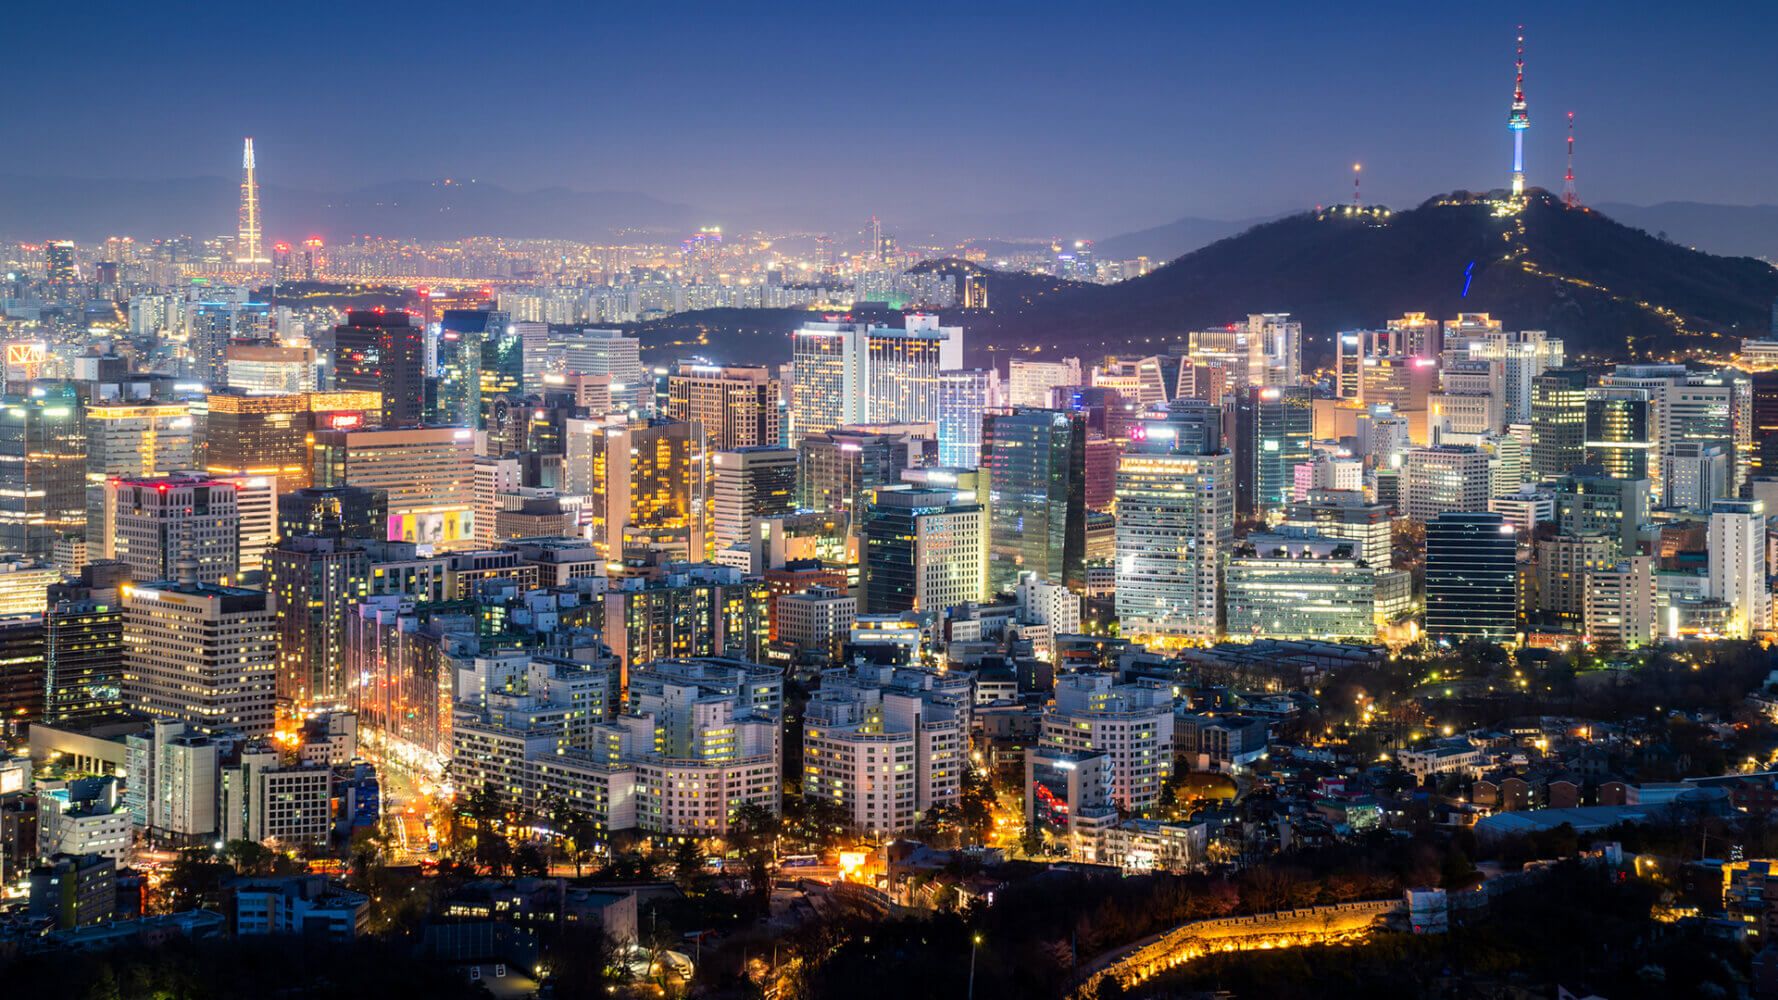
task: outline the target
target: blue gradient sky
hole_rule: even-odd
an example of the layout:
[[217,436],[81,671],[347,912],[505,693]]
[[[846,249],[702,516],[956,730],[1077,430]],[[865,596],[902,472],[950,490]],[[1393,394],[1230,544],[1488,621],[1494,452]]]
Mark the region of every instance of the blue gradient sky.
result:
[[1564,111],[1577,111],[1580,188],[1589,201],[1778,203],[1778,4],[1581,3],[1548,10],[1476,4],[1135,4],[1055,3],[735,5],[466,3],[56,4],[38,1],[9,7],[0,58],[9,140],[0,172],[141,177],[231,175],[242,134],[256,135],[264,183],[333,191],[404,178],[473,177],[511,187],[633,190],[706,208],[796,209],[912,220],[1051,212],[1096,220],[1101,233],[1187,214],[1236,219],[1348,196],[1351,162],[1362,160],[1367,198],[1403,205],[1447,189],[1505,183],[1514,21],[1527,21],[1531,182],[1560,188]]

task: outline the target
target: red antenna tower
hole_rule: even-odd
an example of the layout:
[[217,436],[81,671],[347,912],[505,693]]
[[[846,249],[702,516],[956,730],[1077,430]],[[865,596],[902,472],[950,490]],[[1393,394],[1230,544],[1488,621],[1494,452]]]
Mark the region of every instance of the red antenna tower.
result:
[[1361,171],[1361,164],[1354,162],[1353,169],[1353,204],[1355,211],[1361,207],[1360,181]]
[[1564,202],[1567,208],[1578,208],[1578,198],[1576,193],[1573,164],[1574,148],[1574,114],[1571,110],[1567,115],[1568,130],[1567,141],[1567,167],[1564,180]]

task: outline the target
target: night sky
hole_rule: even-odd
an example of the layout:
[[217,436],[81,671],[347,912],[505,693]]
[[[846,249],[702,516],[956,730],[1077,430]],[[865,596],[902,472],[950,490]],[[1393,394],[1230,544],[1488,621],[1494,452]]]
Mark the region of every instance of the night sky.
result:
[[1045,212],[1104,233],[1189,215],[1241,219],[1350,195],[1350,164],[1363,161],[1366,198],[1403,206],[1449,188],[1503,186],[1509,168],[1508,111],[1514,21],[1527,20],[1530,182],[1560,189],[1564,111],[1577,111],[1580,189],[1590,201],[1778,203],[1778,4],[1584,3],[1536,12],[1484,4],[813,4],[643,4],[335,3],[307,4],[31,3],[8,5],[0,70],[9,139],[1,173],[140,178],[233,175],[242,134],[256,136],[263,183],[333,192],[396,179],[471,177],[509,187],[636,191],[702,208],[799,209],[903,219],[995,219]]

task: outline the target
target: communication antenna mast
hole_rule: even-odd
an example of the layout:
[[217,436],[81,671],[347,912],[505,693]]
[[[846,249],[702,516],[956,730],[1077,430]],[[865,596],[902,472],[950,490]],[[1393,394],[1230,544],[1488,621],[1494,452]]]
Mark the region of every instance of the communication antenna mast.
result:
[[1568,134],[1567,139],[1567,167],[1564,179],[1564,205],[1570,209],[1579,207],[1578,198],[1575,187],[1574,166],[1574,112],[1570,111],[1567,115]]
[[1353,163],[1353,204],[1355,211],[1361,207],[1361,202],[1360,181],[1362,165],[1359,163]]

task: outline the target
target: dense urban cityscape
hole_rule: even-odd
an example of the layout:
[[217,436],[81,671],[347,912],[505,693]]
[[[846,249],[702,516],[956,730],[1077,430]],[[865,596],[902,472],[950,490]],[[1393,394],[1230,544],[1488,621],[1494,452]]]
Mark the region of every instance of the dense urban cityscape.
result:
[[[1778,997],[1778,264],[1751,254],[1716,255],[1618,223],[1579,196],[1575,115],[1530,110],[1525,29],[1499,28],[1506,123],[1488,183],[1399,211],[1365,197],[1365,165],[1341,166],[1334,199],[1174,244],[1078,234],[949,238],[873,213],[844,228],[615,225],[584,237],[325,234],[269,221],[279,158],[241,136],[233,233],[140,232],[71,240],[0,220],[0,993],[85,998],[321,996],[829,998],[1408,996],[1521,998]],[[1358,254],[1394,253],[1400,275],[1357,263],[1297,302],[1257,278],[1311,265],[1260,249],[1310,232]],[[1565,161],[1526,163],[1532,129],[1562,132]],[[1438,252],[1409,234],[1437,225],[1482,235]],[[1444,251],[1429,268],[1447,288],[1420,298],[1404,275]],[[1096,318],[1183,301],[1145,326]],[[427,190],[446,205],[481,179],[438,179]]]

